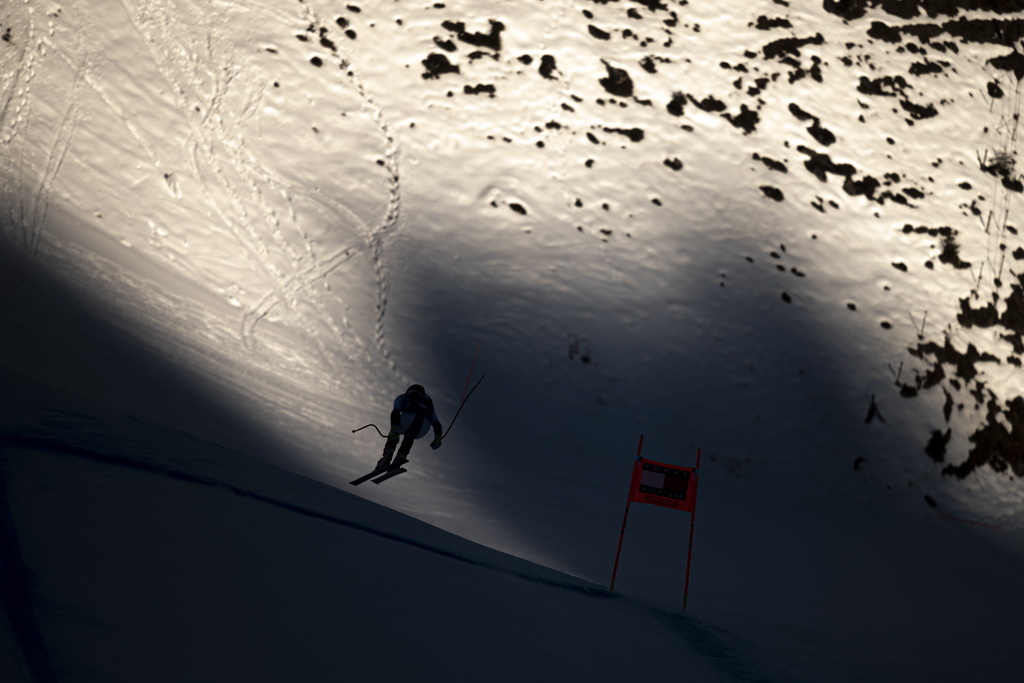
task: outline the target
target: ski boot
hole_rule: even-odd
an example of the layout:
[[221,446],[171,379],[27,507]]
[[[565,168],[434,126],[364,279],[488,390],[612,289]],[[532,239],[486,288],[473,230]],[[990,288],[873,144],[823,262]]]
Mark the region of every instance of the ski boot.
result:
[[380,469],[390,465],[395,451],[395,445],[387,445],[384,449],[382,456],[376,465],[376,469]]

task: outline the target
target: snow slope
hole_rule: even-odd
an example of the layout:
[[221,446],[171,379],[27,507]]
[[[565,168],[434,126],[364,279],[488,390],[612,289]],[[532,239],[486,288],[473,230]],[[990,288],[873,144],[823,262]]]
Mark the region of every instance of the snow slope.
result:
[[[30,578],[31,622],[44,654],[24,665],[10,652],[17,638],[5,638],[4,680],[315,681],[350,677],[360,680],[470,680],[484,673],[496,680],[559,676],[606,680],[683,672],[697,680],[727,680],[733,674],[762,676],[766,663],[747,655],[730,657],[745,646],[735,637],[698,621],[619,598],[596,586],[473,544],[384,508],[230,452],[186,434],[150,425],[116,424],[129,418],[114,416],[101,429],[119,442],[81,436],[101,419],[95,410],[62,404],[65,427],[78,433],[69,445],[50,427],[43,436],[6,437],[3,460],[5,505],[16,523],[22,561]],[[641,657],[629,644],[637,638],[672,655],[664,659]],[[9,612],[25,653],[27,624]],[[29,395],[35,387],[23,378],[4,378]],[[185,452],[190,455],[188,472],[172,469]]]
[[[144,460],[172,429],[199,440],[198,452],[162,451],[165,466],[197,477],[215,458],[206,443],[226,449],[225,477],[261,471],[275,501],[273,465],[378,503],[470,540],[599,585],[607,581],[637,437],[646,433],[645,456],[686,465],[703,449],[702,485],[692,591],[686,662],[719,676],[899,680],[977,675],[999,680],[1020,668],[1011,635],[1021,609],[1022,488],[1021,239],[1014,225],[1022,194],[1016,166],[1020,15],[1011,5],[992,11],[973,3],[786,3],[538,2],[518,3],[128,2],[98,8],[88,3],[13,2],[0,13],[3,267],[3,363],[11,406],[5,434],[36,439],[4,459],[4,476],[35,492],[43,474],[22,464],[24,448],[110,451],[109,441],[130,440]],[[384,421],[391,399],[413,381],[426,384],[446,422],[457,408],[470,368],[487,375],[440,452],[415,449],[412,472],[381,487],[346,488],[375,461],[380,442],[363,424]],[[679,606],[687,517],[642,507],[633,511],[617,589],[664,609]],[[727,629],[746,644],[716,668],[692,641]],[[338,493],[339,518],[384,514]],[[187,522],[248,512],[220,500]],[[65,566],[56,541],[33,556],[46,567]],[[371,552],[387,565],[400,550],[385,539]],[[462,582],[447,566],[424,580]],[[110,486],[130,490],[136,473],[124,473]],[[592,609],[551,603],[552,613]],[[356,585],[380,574],[369,564]]]

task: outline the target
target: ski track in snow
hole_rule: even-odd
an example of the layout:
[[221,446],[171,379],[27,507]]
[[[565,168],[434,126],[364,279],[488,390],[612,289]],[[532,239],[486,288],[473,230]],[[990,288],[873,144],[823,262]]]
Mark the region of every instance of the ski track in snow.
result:
[[[399,144],[382,108],[374,99],[360,78],[354,62],[355,57],[352,51],[342,54],[328,38],[329,30],[319,17],[311,5],[303,3],[303,12],[309,26],[308,33],[318,35],[322,45],[328,48],[338,68],[352,84],[377,127],[384,142],[384,152],[382,164],[387,174],[386,188],[388,200],[383,215],[377,224],[370,230],[361,220],[359,224],[365,236],[366,246],[372,260],[376,282],[376,315],[374,329],[374,339],[381,357],[388,365],[392,372],[397,372],[397,366],[388,346],[385,327],[389,289],[389,270],[386,259],[386,244],[398,228],[401,215],[401,178],[399,166]],[[326,276],[333,267],[323,272],[321,276]]]
[[[0,96],[0,128],[3,145],[9,150],[3,156],[11,165],[4,177],[6,225],[4,229],[29,251],[34,251],[38,244],[39,234],[42,228],[40,208],[45,208],[51,175],[48,182],[45,173],[33,195],[24,188],[15,185],[31,164],[17,144],[25,128],[32,123],[33,88],[36,80],[36,63],[45,52],[45,37],[40,37],[35,18],[38,9],[30,4],[30,0],[23,0],[21,7],[24,13],[19,16],[5,17],[8,30],[15,36],[6,41],[0,59],[8,85]],[[47,23],[47,32],[52,36],[54,29],[53,15],[49,15]],[[46,169],[54,168],[52,153]],[[13,54],[13,59],[2,59]],[[9,60],[15,63],[9,67]]]
[[37,251],[43,225],[45,224],[51,190],[64,162],[80,117],[80,92],[84,78],[90,67],[89,53],[80,46],[76,51],[80,56],[81,62],[75,66],[75,74],[67,105],[58,124],[52,145],[47,155],[47,162],[38,188],[35,192],[35,199],[29,219],[32,251]]
[[[241,128],[257,112],[265,85],[239,75],[230,50],[219,51],[222,37],[201,6],[168,7],[161,3],[122,1],[122,5],[172,97],[176,109],[188,124],[189,140],[184,143],[191,173],[202,180],[197,186],[269,287],[265,295],[244,306],[238,327],[241,342],[251,350],[257,347],[256,328],[276,306],[282,308],[317,350],[321,362],[335,372],[338,341],[357,350],[362,344],[360,336],[347,321],[336,317],[339,295],[322,286],[328,275],[360,253],[369,252],[378,281],[378,317],[374,336],[379,349],[388,356],[384,335],[384,319],[387,300],[387,278],[384,260],[384,237],[398,223],[400,204],[396,142],[383,116],[353,72],[348,74],[381,131],[389,177],[389,201],[381,222],[371,230],[341,199],[320,197],[276,174],[255,157]],[[362,243],[343,245],[322,256],[301,224],[297,208],[298,201],[328,207],[335,217],[363,233]],[[155,168],[164,170],[164,179],[172,195],[180,198],[182,190],[175,176],[125,111],[104,93],[107,87],[86,75],[86,79],[129,130]],[[240,12],[255,12],[293,30],[303,17],[236,5]],[[241,116],[227,109],[226,98],[242,90]],[[284,202],[284,214],[270,199]],[[205,274],[191,270],[193,276],[202,279]],[[194,19],[182,24],[182,14]]]
[[[188,117],[192,139],[188,144],[192,169],[197,177],[203,177],[207,168],[227,198],[227,206],[209,196],[223,220],[271,286],[275,302],[280,302],[301,320],[301,313],[296,311],[295,293],[307,283],[293,274],[306,259],[313,261],[302,270],[312,273],[320,270],[314,251],[308,247],[303,254],[296,247],[291,235],[284,232],[289,228],[305,237],[298,226],[283,226],[281,217],[266,199],[266,194],[277,193],[286,196],[297,188],[288,188],[248,152],[244,136],[234,134],[237,125],[233,116],[224,110],[224,98],[234,79],[231,63],[219,64],[216,51],[219,41],[210,23],[199,23],[199,39],[193,38],[196,26],[174,26],[179,14],[169,12],[163,3],[150,3],[133,12],[123,0],[161,73],[177,97],[179,110]],[[314,305],[317,321],[325,323],[335,333],[341,333],[315,290],[305,291]],[[169,50],[164,47],[168,36],[192,42],[182,49]],[[250,342],[255,325],[242,323],[243,340]],[[205,57],[194,67],[182,54],[197,54]],[[316,323],[309,321],[301,324],[309,331]],[[260,87],[253,84],[241,84],[247,88]],[[277,259],[280,254],[286,258],[283,264]],[[153,35],[160,35],[164,40],[157,42]],[[235,174],[240,178],[240,183],[231,179]],[[257,313],[256,321],[266,314]],[[198,10],[196,20],[204,13]],[[319,351],[325,355],[322,343]],[[200,116],[192,115],[193,108]]]

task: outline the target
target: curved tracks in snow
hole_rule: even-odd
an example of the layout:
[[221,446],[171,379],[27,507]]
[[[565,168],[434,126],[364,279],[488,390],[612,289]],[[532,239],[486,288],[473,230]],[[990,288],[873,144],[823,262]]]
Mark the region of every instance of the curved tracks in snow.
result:
[[[381,358],[386,361],[392,372],[398,371],[386,342],[385,323],[390,285],[385,256],[386,240],[397,228],[401,214],[401,190],[398,142],[380,106],[365,87],[349,57],[342,56],[332,43],[329,49],[337,64],[355,89],[360,99],[376,125],[384,142],[383,166],[387,174],[387,185],[388,201],[382,217],[372,229],[360,221],[365,240],[365,245],[373,264],[376,289],[374,340]],[[308,4],[303,4],[303,14],[309,26],[323,26],[322,21]]]
[[[222,230],[240,247],[231,266],[256,276],[243,286],[248,297],[223,295],[242,310],[237,330],[244,347],[257,348],[257,327],[274,311],[313,348],[328,371],[340,369],[339,341],[347,358],[381,356],[395,369],[384,335],[389,285],[386,243],[400,221],[401,198],[397,140],[385,117],[347,59],[332,49],[339,71],[332,77],[346,80],[379,131],[386,175],[386,203],[381,218],[370,225],[343,199],[322,196],[317,189],[289,179],[262,161],[258,135],[254,140],[250,128],[263,107],[269,80],[265,72],[253,77],[224,29],[225,12],[256,15],[288,35],[317,18],[307,3],[292,13],[253,3],[227,2],[214,14],[207,4],[193,1],[121,0],[119,9],[143,48],[137,58],[148,60],[160,83],[161,106],[170,106],[186,134],[169,149],[127,107],[117,84],[105,79],[101,68],[106,58],[88,43],[103,31],[96,18],[74,5],[46,13],[30,0],[22,0],[1,19],[8,35],[0,45],[0,74],[9,85],[0,92],[0,142],[6,147],[0,173],[0,232],[29,251],[37,250],[54,188],[82,117],[83,94],[101,102],[124,130],[142,162],[160,172],[169,195],[180,200],[186,192],[198,192]],[[372,341],[349,322],[343,295],[328,288],[326,278],[357,256],[367,255],[375,282],[376,296]],[[193,280],[219,283],[213,289],[221,292],[227,277],[167,252],[177,270]],[[39,103],[49,78],[60,78],[62,111],[46,116]],[[309,211],[327,224],[329,248],[318,242],[307,225]],[[183,160],[194,182],[188,183],[177,171]],[[39,154],[41,131],[46,134],[45,160]]]
[[[359,339],[345,321],[336,321],[326,289],[318,285],[328,274],[359,251],[352,245],[321,257],[298,219],[298,200],[322,201],[263,165],[239,128],[257,111],[265,85],[246,81],[233,88],[242,76],[229,48],[221,50],[215,31],[216,26],[205,7],[167,8],[165,2],[122,2],[173,97],[178,110],[187,120],[189,131],[186,154],[191,173],[208,181],[210,188],[202,187],[207,199],[270,291],[243,314],[238,331],[246,347],[255,347],[255,327],[277,305],[285,306],[290,320],[315,347],[322,361],[333,370],[333,350],[327,339]],[[230,90],[234,97],[240,87],[244,94],[240,116],[225,105]],[[341,202],[335,202],[334,212],[359,226],[361,220]],[[274,13],[271,18],[282,24],[294,24],[294,16]]]
[[[64,109],[55,125],[41,117],[37,122],[33,108],[33,91],[39,88],[37,74],[40,61],[52,53],[68,60],[53,43],[60,14],[59,9],[45,15],[45,27],[39,8],[23,0],[20,14],[12,7],[12,15],[4,17],[6,28],[4,49],[0,51],[0,79],[7,84],[0,96],[0,144],[6,149],[3,157],[6,161],[0,172],[5,215],[0,216],[0,232],[30,252],[36,252],[49,207],[51,191],[65,159],[80,118],[79,93],[89,66],[90,54],[84,47],[80,36],[76,36],[78,62],[70,65],[74,72],[71,91],[67,95]],[[37,162],[29,157],[31,147],[26,140],[35,122],[42,127],[50,139],[42,172],[36,175],[34,168]]]

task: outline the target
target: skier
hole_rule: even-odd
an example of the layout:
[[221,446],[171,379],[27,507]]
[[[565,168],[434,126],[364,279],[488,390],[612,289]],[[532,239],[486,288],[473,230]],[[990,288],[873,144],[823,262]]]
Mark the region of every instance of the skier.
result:
[[414,440],[425,436],[429,428],[433,428],[434,438],[430,445],[433,450],[441,446],[443,432],[441,423],[435,411],[432,401],[421,384],[412,384],[404,394],[396,397],[390,419],[391,427],[381,459],[377,463],[377,469],[390,465],[400,438],[405,435],[393,465],[400,465],[407,461]]

